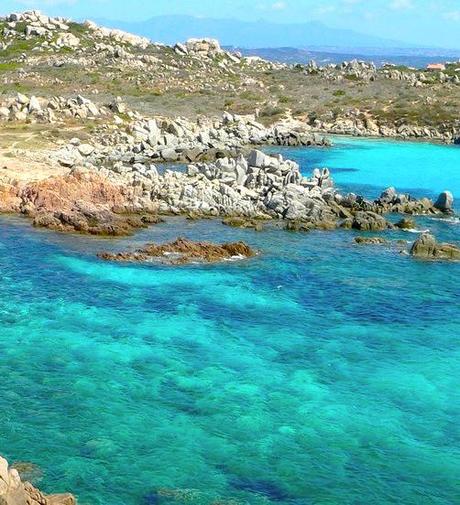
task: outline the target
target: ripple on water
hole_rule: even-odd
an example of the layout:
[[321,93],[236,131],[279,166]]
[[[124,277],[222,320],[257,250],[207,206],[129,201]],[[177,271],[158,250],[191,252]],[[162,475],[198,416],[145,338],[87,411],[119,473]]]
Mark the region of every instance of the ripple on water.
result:
[[[178,235],[214,240],[243,239],[264,253],[251,262],[178,267],[120,265],[101,262],[93,256],[108,242],[36,232],[8,219],[0,224],[0,371],[1,447],[7,458],[35,463],[45,472],[39,486],[54,492],[71,490],[79,493],[82,504],[196,504],[231,503],[304,505],[308,503],[367,503],[444,504],[458,502],[458,470],[460,439],[460,314],[457,264],[414,262],[394,249],[354,247],[352,232],[298,234],[229,229],[216,221],[190,222],[179,220],[152,228],[127,241],[108,243],[115,248],[152,240],[167,241]],[[419,218],[418,228],[429,227],[442,240],[458,240],[458,227],[449,222]],[[341,159],[340,166],[358,166],[362,149],[354,147],[355,160]],[[391,237],[407,239],[407,234],[396,230]]]

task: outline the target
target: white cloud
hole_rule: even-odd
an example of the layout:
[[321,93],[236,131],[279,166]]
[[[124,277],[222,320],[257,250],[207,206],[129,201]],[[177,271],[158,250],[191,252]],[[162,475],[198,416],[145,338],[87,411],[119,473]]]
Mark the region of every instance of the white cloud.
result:
[[390,8],[394,10],[405,10],[412,9],[414,6],[412,0],[392,0],[390,4]]
[[334,12],[337,10],[336,6],[332,5],[326,5],[318,7],[314,10],[314,11],[316,15],[322,16],[333,13]]
[[454,11],[448,12],[443,15],[444,18],[451,21],[460,22],[460,10],[458,11]]
[[25,6],[36,8],[55,6],[62,5],[72,5],[76,4],[78,0],[42,0],[37,2],[37,0],[17,0],[17,3],[21,4]]
[[287,9],[288,6],[286,2],[280,0],[273,3],[260,3],[256,5],[257,10],[268,11],[281,11]]
[[287,8],[287,6],[286,2],[282,1],[278,1],[274,3],[273,3],[271,7],[272,10],[283,10]]

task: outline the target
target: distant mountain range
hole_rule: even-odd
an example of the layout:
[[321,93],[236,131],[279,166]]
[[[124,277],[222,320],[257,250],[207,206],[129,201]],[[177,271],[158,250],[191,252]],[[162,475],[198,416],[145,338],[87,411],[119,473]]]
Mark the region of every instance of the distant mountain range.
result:
[[446,50],[391,48],[385,49],[347,48],[332,47],[308,49],[284,47],[276,48],[255,48],[249,49],[230,46],[224,48],[228,50],[241,52],[244,56],[258,56],[267,60],[291,64],[304,63],[313,60],[322,65],[332,63],[336,64],[348,60],[356,59],[361,60],[372,61],[378,66],[382,66],[386,63],[421,68],[425,67],[429,63],[437,62],[456,61],[460,60],[460,50]]
[[416,47],[402,42],[363,34],[352,30],[338,29],[331,28],[319,22],[310,22],[294,24],[280,24],[262,20],[255,22],[249,22],[233,19],[221,19],[201,18],[182,15],[172,16],[158,16],[146,21],[138,22],[115,21],[104,19],[95,20],[100,24],[111,27],[116,28],[147,37],[154,41],[171,44],[193,37],[209,37],[219,39],[223,45],[250,48],[268,48],[291,47],[295,48],[316,47],[377,48],[385,48],[398,47],[403,48]]

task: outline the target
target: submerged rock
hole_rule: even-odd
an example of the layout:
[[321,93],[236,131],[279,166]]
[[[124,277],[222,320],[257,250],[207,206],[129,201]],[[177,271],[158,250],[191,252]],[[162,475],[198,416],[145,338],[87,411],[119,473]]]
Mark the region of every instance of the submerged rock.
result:
[[230,218],[225,218],[222,222],[224,225],[237,228],[249,229],[253,229],[260,232],[263,228],[262,222],[257,220],[244,218],[245,217],[228,217]]
[[404,230],[411,230],[416,229],[416,224],[414,220],[409,218],[403,218],[398,222],[394,225],[398,228]]
[[149,244],[144,247],[133,252],[111,253],[107,252],[99,253],[98,257],[105,260],[124,262],[148,262],[157,261],[163,263],[176,265],[196,262],[211,263],[237,258],[239,259],[253,257],[256,253],[248,245],[243,242],[216,244],[204,242],[196,242],[183,238],[178,238],[175,242],[158,245],[154,244]]
[[39,466],[35,464],[30,462],[16,461],[9,468],[14,469],[20,474],[21,479],[35,484],[43,478],[43,472]]
[[426,233],[424,233],[416,240],[411,249],[410,253],[413,257],[430,260],[453,260],[460,261],[460,247],[456,245],[444,243],[438,243],[433,235]]
[[308,232],[314,229],[312,223],[304,221],[298,220],[287,220],[285,227],[285,230],[293,232]]
[[285,227],[285,230],[293,232],[308,232],[312,230],[325,230],[323,231],[333,230],[337,228],[337,224],[335,220],[331,219],[325,219],[317,218],[319,219],[301,220],[302,219],[294,220],[287,220]]
[[[9,466],[7,461],[0,457],[0,505],[75,505],[76,501],[73,495],[69,494],[49,495],[45,495],[28,482],[23,482],[19,473],[18,469]],[[22,463],[18,465],[26,470],[31,470],[31,465]]]
[[382,245],[388,243],[388,241],[382,237],[365,237],[359,236],[361,237],[355,237],[354,241],[358,244],[363,245]]
[[289,501],[290,496],[287,491],[276,482],[262,479],[252,479],[238,476],[234,476],[230,480],[232,487],[238,490],[247,492],[262,496],[272,502],[276,502]]
[[144,213],[137,214],[133,213],[124,213],[118,214],[106,209],[96,206],[83,208],[77,205],[75,208],[68,212],[53,211],[55,212],[43,211],[36,214],[33,221],[33,225],[37,227],[47,228],[55,231],[66,232],[74,232],[93,235],[117,237],[131,235],[136,229],[145,228],[152,224],[156,224],[162,221],[159,217],[150,214]]

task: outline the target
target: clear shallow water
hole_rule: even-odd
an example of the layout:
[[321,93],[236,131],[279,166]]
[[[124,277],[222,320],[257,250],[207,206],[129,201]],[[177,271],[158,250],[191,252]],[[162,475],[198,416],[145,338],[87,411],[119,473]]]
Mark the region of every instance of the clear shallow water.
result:
[[[78,493],[82,504],[216,504],[225,498],[236,503],[289,505],[378,503],[451,504],[460,502],[459,466],[460,460],[460,293],[458,264],[416,262],[394,249],[353,246],[351,232],[318,232],[297,235],[279,231],[256,232],[226,228],[215,221],[189,222],[178,219],[142,232],[132,239],[113,242],[34,231],[23,220],[0,220],[0,374],[1,450],[9,459],[37,462],[46,473],[40,485],[49,491],[70,490]],[[245,240],[264,253],[254,260],[235,264],[173,268],[107,264],[93,256],[102,249],[119,249],[153,240],[170,240],[178,235],[211,240]],[[371,156],[369,143],[352,141],[354,158],[346,148],[290,151],[304,164],[366,168],[361,156]],[[453,182],[460,163],[460,150],[434,145],[425,165],[448,171]],[[420,218],[419,228],[430,228],[443,240],[459,240],[459,224]],[[421,188],[418,172],[413,179],[391,179],[400,189]],[[380,172],[367,188],[371,195],[387,185]],[[354,187],[354,172],[337,172],[340,185]],[[444,149],[455,158],[451,164],[432,154]],[[392,231],[393,238],[413,240],[415,235]],[[417,161],[422,144],[408,145]],[[397,147],[386,143],[390,154]]]
[[[444,190],[450,190],[460,199],[460,146],[450,146],[420,142],[391,141],[379,139],[357,139],[348,137],[332,136],[334,144],[332,148],[314,149],[299,149],[285,148],[281,150],[285,156],[297,160],[305,170],[305,175],[309,175],[311,166],[328,167],[332,171],[335,181],[345,190],[352,190],[371,197],[377,197],[382,189],[395,185],[399,191],[409,191],[417,196],[436,196]],[[278,152],[281,148],[270,148],[269,150]]]

